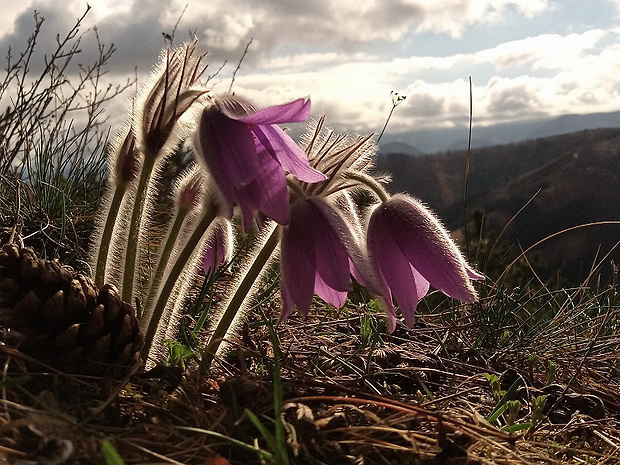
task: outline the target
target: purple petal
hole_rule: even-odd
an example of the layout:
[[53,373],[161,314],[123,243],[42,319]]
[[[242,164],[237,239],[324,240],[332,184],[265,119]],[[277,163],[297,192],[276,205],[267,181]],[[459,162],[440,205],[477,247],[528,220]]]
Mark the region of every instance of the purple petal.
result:
[[465,266],[468,277],[473,280],[483,280],[487,277],[484,274],[480,273],[472,268],[466,263]]
[[235,195],[238,188],[252,181],[259,166],[257,153],[253,136],[245,124],[230,119],[221,113],[216,108],[211,107],[204,109],[200,122],[200,127],[195,142],[199,160],[205,163],[220,191],[230,213],[235,202]]
[[267,125],[265,126],[254,126],[252,130],[254,134],[260,142],[274,158],[284,169],[301,181],[312,182],[322,181],[326,179],[325,175],[311,167],[306,155],[304,151],[280,128],[276,126]]
[[398,244],[394,242],[389,232],[391,226],[385,222],[383,216],[373,213],[368,226],[368,244],[369,250],[372,254],[371,258],[376,265],[378,271],[397,302],[408,326],[413,326],[415,310],[420,299],[424,297],[428,291],[429,287],[428,281],[412,267],[407,258],[402,252]]
[[349,259],[349,270],[351,275],[361,286],[368,287],[367,285],[367,281],[363,274],[360,271],[353,260]]
[[317,273],[315,281],[315,294],[329,304],[336,308],[341,308],[346,302],[348,291],[338,291],[333,288],[324,281]]
[[337,291],[345,292],[348,290],[350,281],[349,260],[346,250],[335,231],[334,225],[346,228],[345,224],[334,210],[322,200],[310,198],[310,199],[300,201],[296,204],[297,208],[303,209],[304,221],[312,232],[313,247],[315,251],[317,273],[326,285]]
[[412,265],[418,271],[435,287],[447,295],[465,302],[473,302],[476,298],[476,293],[469,279],[465,266],[465,261],[457,247],[445,230],[428,210],[412,199],[399,194],[376,209],[376,213],[382,212],[384,219],[391,226],[385,230],[400,248],[402,252]]
[[275,221],[280,224],[288,224],[290,208],[289,203],[289,193],[286,181],[286,177],[282,168],[262,147],[257,147],[258,156],[260,165],[260,174],[253,182],[251,187],[255,191],[255,195],[260,198],[260,211]]
[[[315,293],[324,300],[334,306],[341,307],[345,303],[350,282],[349,259],[346,248],[340,241],[339,234],[335,231],[335,227],[347,227],[343,220],[333,208],[319,198],[308,198],[297,201],[291,208],[290,222],[283,230],[281,244],[282,290],[283,301],[288,298],[287,304],[296,305],[304,316],[309,312],[312,298]],[[290,311],[289,307],[285,307],[285,311]]]
[[380,297],[381,304],[385,310],[388,326],[387,330],[389,334],[395,330],[396,326],[396,314],[394,306],[391,300],[384,297]]
[[309,311],[314,292],[315,274],[315,262],[314,249],[303,246],[308,243],[309,238],[303,226],[291,218],[291,221],[287,227],[283,228],[281,241],[280,254],[280,258],[282,277],[282,296],[287,298],[303,312]]
[[207,276],[214,270],[231,259],[232,249],[232,230],[229,221],[220,221],[215,222],[208,231],[207,243],[202,262],[202,268]]
[[284,286],[284,282],[282,280],[281,289],[281,296],[283,304],[282,311],[279,320],[280,323],[290,316],[294,309],[295,305],[290,296],[288,292]]
[[251,124],[262,125],[279,124],[305,121],[308,117],[310,112],[311,103],[309,99],[299,99],[288,103],[274,106],[260,110],[242,117],[234,118],[245,123]]
[[248,232],[254,223],[260,209],[259,202],[260,198],[258,197],[253,182],[248,185],[242,186],[236,190],[236,198],[242,213],[244,230]]

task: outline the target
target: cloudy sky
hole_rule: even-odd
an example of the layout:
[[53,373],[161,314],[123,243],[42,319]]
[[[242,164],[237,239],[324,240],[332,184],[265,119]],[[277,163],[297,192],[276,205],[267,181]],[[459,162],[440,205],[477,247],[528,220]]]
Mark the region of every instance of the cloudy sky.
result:
[[[379,132],[391,108],[391,90],[408,97],[396,110],[388,131],[394,133],[432,127],[452,127],[467,124],[469,109],[469,75],[473,83],[473,119],[478,126],[566,114],[620,111],[620,0],[262,0],[90,0],[91,9],[82,29],[96,25],[101,40],[117,47],[107,78],[121,82],[137,68],[138,76],[145,77],[165,42],[162,32],[172,33],[178,21],[174,42],[180,43],[194,34],[199,40],[199,48],[208,52],[211,73],[226,63],[214,81],[216,91],[228,91],[230,79],[249,40],[253,40],[234,82],[234,90],[261,105],[277,104],[302,96],[312,97],[314,115],[325,114],[332,126],[361,133]],[[0,51],[22,49],[34,26],[33,10],[45,17],[42,48],[53,41],[56,34],[67,32],[87,7],[83,0],[1,0],[3,14],[0,18]],[[84,42],[85,59],[90,50]]]

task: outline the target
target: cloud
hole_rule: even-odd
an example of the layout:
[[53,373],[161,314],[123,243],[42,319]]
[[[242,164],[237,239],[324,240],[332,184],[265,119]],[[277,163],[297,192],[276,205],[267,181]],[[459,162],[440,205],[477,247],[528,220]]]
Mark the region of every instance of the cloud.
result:
[[[337,47],[349,53],[363,53],[370,44],[377,42],[394,43],[415,32],[430,31],[460,36],[470,25],[501,21],[510,12],[528,17],[542,13],[548,6],[546,0],[470,0],[441,0],[430,2],[423,0],[319,0],[311,2],[297,2],[289,0],[275,0],[260,2],[252,0],[238,0],[233,7],[228,0],[215,0],[185,4],[185,0],[94,0],[85,26],[97,25],[104,42],[114,42],[118,50],[118,66],[133,67],[150,62],[164,42],[162,32],[171,33],[177,24],[176,37],[181,41],[195,34],[210,51],[215,60],[236,59],[250,39],[254,38],[252,53],[247,62],[253,64],[265,58],[281,55],[293,46],[306,53],[314,53],[321,49]],[[84,11],[86,4],[82,1],[52,2],[36,0],[26,8],[12,10],[20,13],[15,23],[18,27],[0,37],[0,47],[6,48],[7,44],[23,43],[31,32],[32,12],[35,8],[48,18],[49,30],[54,31],[65,30]]]
[[[391,108],[390,90],[408,96],[390,121],[390,130],[465,125],[469,115],[469,75],[474,79],[474,116],[480,125],[568,113],[620,109],[619,87],[614,78],[620,71],[620,29],[596,29],[539,34],[497,44],[492,37],[482,43],[470,41],[456,53],[419,56],[403,43],[414,44],[421,33],[430,32],[452,43],[464,44],[452,38],[465,37],[474,28],[492,25],[509,28],[517,19],[541,17],[559,6],[547,0],[363,0],[318,0],[311,2],[238,0],[233,7],[228,0],[188,3],[182,0],[94,0],[81,32],[96,25],[99,38],[105,43],[113,42],[117,49],[110,64],[109,81],[121,82],[137,68],[141,78],[147,75],[165,42],[162,33],[175,33],[176,44],[196,35],[211,64],[207,74],[213,73],[228,59],[221,73],[212,81],[217,91],[227,91],[235,68],[250,38],[254,39],[235,79],[234,90],[265,106],[308,95],[312,98],[314,115],[325,113],[333,127],[364,133],[380,130]],[[83,1],[53,2],[35,0],[25,9],[14,9],[17,21],[0,36],[0,49],[22,49],[33,28],[32,9],[38,8],[46,18],[41,47],[54,46],[56,33],[69,30],[85,8]],[[92,31],[85,36],[81,61],[92,62],[95,36]],[[115,100],[113,110],[120,106]]]

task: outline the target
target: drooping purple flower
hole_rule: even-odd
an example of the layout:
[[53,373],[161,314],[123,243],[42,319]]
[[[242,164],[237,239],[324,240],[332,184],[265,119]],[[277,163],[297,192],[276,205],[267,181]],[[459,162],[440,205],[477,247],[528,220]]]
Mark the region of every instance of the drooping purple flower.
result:
[[342,307],[346,301],[350,278],[350,263],[358,258],[354,239],[345,220],[333,207],[320,197],[309,197],[297,201],[291,207],[290,223],[282,230],[280,258],[282,276],[281,281],[281,293],[283,304],[281,319],[287,318],[296,306],[304,317],[308,314],[314,293],[335,308]]
[[195,140],[195,146],[201,160],[205,163],[219,190],[226,214],[230,219],[235,204],[239,205],[243,214],[244,224],[247,231],[260,212],[281,224],[289,223],[289,196],[286,181],[286,171],[304,182],[315,182],[324,180],[325,176],[310,166],[305,154],[277,124],[304,121],[309,116],[310,100],[301,99],[285,104],[258,110],[246,100],[234,95],[224,95],[213,100],[213,104],[203,110]]
[[395,322],[394,310],[391,304],[392,297],[396,300],[408,326],[413,326],[415,310],[420,299],[426,295],[431,284],[446,295],[464,302],[473,302],[478,298],[470,280],[485,278],[469,266],[448,233],[431,212],[415,199],[399,193],[375,208],[370,217],[367,228],[367,242],[369,257],[385,294],[391,325]]

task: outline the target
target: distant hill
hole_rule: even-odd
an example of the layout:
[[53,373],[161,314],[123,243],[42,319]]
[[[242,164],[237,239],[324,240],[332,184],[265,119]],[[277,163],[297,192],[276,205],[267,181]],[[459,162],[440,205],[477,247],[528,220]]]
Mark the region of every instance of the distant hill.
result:
[[[472,147],[477,148],[487,146],[508,144],[526,140],[570,133],[588,129],[620,127],[620,112],[611,112],[580,115],[566,115],[558,117],[481,127],[474,123],[472,131]],[[390,144],[397,142],[415,147],[419,151],[426,154],[454,150],[466,150],[469,133],[468,127],[458,127],[427,130],[421,130],[417,129],[410,132],[394,133],[387,132],[384,136],[380,145],[380,153],[399,152],[389,148]]]
[[596,113],[584,115],[578,115],[574,114],[561,116],[552,120],[530,133],[529,138],[539,138],[548,136],[575,132],[586,129],[620,127],[620,112],[614,112],[612,113]]
[[401,142],[389,142],[391,143],[381,144],[379,148],[379,156],[386,153],[399,153],[408,155],[413,156],[423,155],[424,153],[415,147],[411,145]]
[[[579,224],[607,220],[620,220],[620,128],[591,130],[472,150],[468,195],[469,221],[483,213],[485,217],[485,233],[498,235],[508,224],[503,236],[506,240],[525,248],[551,234]],[[389,185],[392,191],[406,191],[423,200],[438,213],[450,229],[458,229],[463,227],[463,204],[466,155],[463,151],[413,157],[401,154],[388,154],[379,158],[377,165],[379,171],[392,173],[393,182]],[[550,269],[562,269],[563,275],[575,281],[581,278],[593,262],[598,250],[603,254],[620,240],[620,226],[598,226],[564,234],[537,249],[542,259]],[[620,264],[620,250],[611,255]],[[470,232],[477,227],[471,224]],[[513,216],[523,207],[519,215]]]

